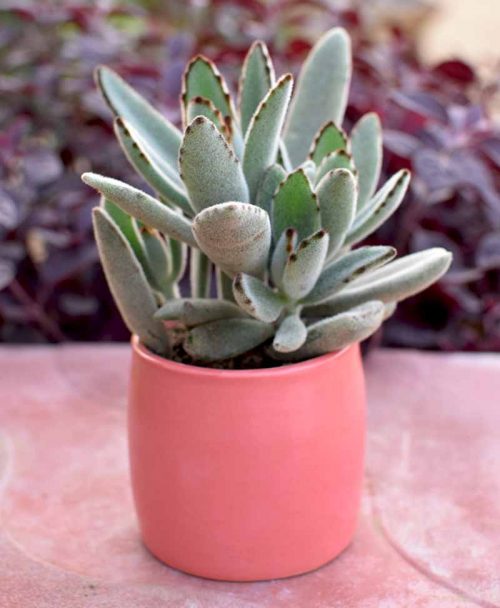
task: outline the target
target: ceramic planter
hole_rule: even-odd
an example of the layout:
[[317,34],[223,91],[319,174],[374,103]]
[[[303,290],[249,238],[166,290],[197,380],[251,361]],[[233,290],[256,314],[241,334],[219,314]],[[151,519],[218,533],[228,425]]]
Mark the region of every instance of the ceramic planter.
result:
[[151,552],[166,564],[192,574],[213,579],[247,581],[286,577],[315,569],[338,555],[350,542],[355,529],[362,483],[365,425],[364,377],[358,345],[305,362],[272,369],[241,371],[221,371],[179,364],[153,355],[134,339],[129,406],[129,433],[132,485],[143,540]]

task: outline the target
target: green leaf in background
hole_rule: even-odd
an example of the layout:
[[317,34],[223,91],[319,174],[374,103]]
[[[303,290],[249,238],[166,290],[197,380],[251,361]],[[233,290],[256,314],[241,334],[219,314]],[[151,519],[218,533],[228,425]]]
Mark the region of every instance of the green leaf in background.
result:
[[278,164],[275,164],[268,168],[262,180],[257,193],[255,204],[270,214],[271,212],[273,198],[280,184],[286,177],[286,173],[282,166]]
[[[190,100],[198,97],[202,97],[209,100],[222,115],[225,121],[230,123],[234,115],[231,99],[228,88],[222,76],[212,61],[202,55],[198,55],[191,59],[183,75],[182,92],[182,100],[185,114]],[[183,124],[187,124],[186,116]]]
[[366,206],[356,218],[348,234],[345,242],[349,245],[359,242],[368,236],[386,221],[397,209],[401,203],[408,188],[410,181],[410,171],[403,169],[389,179],[386,183]]
[[368,113],[363,116],[355,125],[351,133],[351,140],[352,152],[354,163],[358,172],[358,184],[359,188],[358,201],[358,211],[363,209],[373,194],[379,181],[382,164],[382,131],[379,117],[374,113]]
[[286,74],[278,80],[276,84],[260,104],[249,125],[245,138],[243,164],[243,168],[250,192],[250,200],[254,200],[263,177],[268,168],[276,162],[277,154],[279,149],[280,137],[292,89],[293,79],[290,74]]
[[309,153],[309,157],[316,165],[320,165],[323,158],[329,154],[338,150],[347,150],[348,142],[345,132],[333,122],[329,121],[322,126],[314,139]]
[[289,228],[293,228],[297,231],[299,239],[308,237],[320,228],[320,219],[319,208],[316,195],[312,190],[310,182],[302,169],[299,169],[288,175],[285,181],[281,183],[273,199],[272,207],[273,227],[273,233],[275,241],[279,239],[284,231]]
[[260,103],[274,84],[275,80],[274,68],[267,48],[264,42],[260,41],[255,41],[251,46],[245,58],[239,82],[239,106],[242,132],[245,134],[252,118]]
[[213,265],[207,256],[198,249],[191,249],[190,266],[190,275],[191,297],[196,298],[207,298],[210,296],[211,282],[213,270]]
[[354,218],[356,203],[356,182],[351,172],[344,169],[337,169],[326,174],[319,184],[317,192],[321,216],[321,224],[330,236],[328,256],[333,256],[343,244],[345,238]]
[[186,118],[187,124],[191,123],[197,116],[203,116],[215,124],[219,131],[226,139],[230,144],[232,136],[231,125],[226,122],[222,114],[214,105],[210,100],[202,97],[195,97],[188,102],[186,113]]
[[93,210],[93,218],[95,235],[105,275],[111,291],[122,316],[130,331],[138,335],[141,342],[156,353],[168,355],[170,350],[169,340],[162,323],[154,318],[157,307],[154,297],[142,268],[135,256],[130,245],[118,227],[103,208],[98,207]]
[[289,116],[285,129],[284,141],[294,167],[306,160],[312,140],[322,125],[332,120],[336,125],[342,125],[345,110],[347,103],[351,72],[351,59],[350,38],[342,28],[334,28],[325,33],[315,45],[306,59],[299,75],[296,90],[290,108]]
[[321,162],[317,170],[315,182],[317,185],[327,173],[336,169],[345,169],[350,171],[354,175],[358,175],[351,154],[343,150],[337,150],[326,155]]
[[136,170],[152,188],[156,191],[163,201],[172,206],[177,206],[189,215],[193,215],[193,211],[189,203],[184,187],[180,185],[170,177],[167,173],[163,172],[160,166],[154,161],[153,157],[149,157],[146,151],[142,149],[140,140],[135,133],[133,129],[121,117],[115,119],[114,125],[117,138],[129,161]]
[[137,133],[140,138],[142,146],[146,153],[156,160],[162,169],[174,179],[178,179],[176,170],[177,164],[177,157],[182,135],[179,130],[155,109],[117,74],[105,66],[100,66],[96,71],[96,81],[108,105],[116,117],[121,117]]
[[289,228],[283,232],[277,243],[273,252],[270,270],[271,278],[275,286],[281,286],[282,282],[284,268],[290,256],[295,250],[298,239],[298,235],[296,230],[292,228]]

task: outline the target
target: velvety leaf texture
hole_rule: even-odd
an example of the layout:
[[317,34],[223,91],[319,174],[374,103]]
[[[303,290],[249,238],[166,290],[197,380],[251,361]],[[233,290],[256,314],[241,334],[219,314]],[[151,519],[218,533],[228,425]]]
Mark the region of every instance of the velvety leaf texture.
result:
[[245,139],[243,163],[243,169],[248,184],[251,200],[255,198],[261,181],[266,171],[276,160],[279,147],[281,130],[283,125],[291,93],[293,80],[290,74],[282,76],[259,105],[249,125]]
[[338,125],[342,124],[348,96],[348,91],[351,75],[351,63],[350,40],[346,32],[340,28],[334,28],[323,35],[310,52],[300,72],[296,89],[291,105],[284,138],[293,165],[297,166],[307,158],[310,145],[315,135],[324,123],[331,121]]
[[310,159],[317,165],[319,165],[325,156],[338,150],[346,150],[348,143],[347,137],[344,131],[334,123],[331,121],[324,124],[316,135],[313,142],[309,155]]
[[156,353],[163,354],[168,354],[170,349],[168,337],[162,324],[154,318],[157,306],[143,270],[135,257],[129,244],[109,215],[101,208],[95,208],[93,212],[94,229],[103,267],[108,284],[123,317],[131,332],[136,333],[141,341]]
[[328,234],[323,230],[320,231],[300,243],[296,251],[289,256],[284,268],[282,280],[283,291],[293,300],[299,300],[307,295],[314,286],[321,273],[328,249],[328,245],[329,239]]
[[235,201],[248,202],[249,198],[248,190],[240,162],[235,155],[233,150],[211,121],[200,115],[187,127],[179,154],[179,166],[183,180],[186,185],[192,207],[198,211],[217,204],[229,201]]
[[96,71],[96,80],[106,101],[116,117],[120,117],[128,123],[139,135],[143,144],[145,151],[161,163],[162,168],[168,172],[170,167],[176,168],[176,161],[181,140],[181,134],[179,130],[156,110],[141,96],[133,89],[117,74],[107,67],[101,66]]
[[260,103],[274,84],[275,78],[274,69],[266,45],[261,41],[257,41],[252,44],[245,58],[239,83],[239,104],[242,132],[246,133],[249,124]]
[[452,255],[443,248],[432,248],[427,250],[401,257],[386,265],[353,282],[350,287],[343,290],[327,302],[308,308],[308,316],[322,316],[346,310],[370,300],[379,300],[384,303],[397,302],[414,294],[426,288],[442,276],[450,266]]
[[208,362],[223,360],[240,355],[260,345],[272,336],[274,331],[273,326],[254,319],[224,319],[198,326],[191,330],[184,344],[186,351],[197,360]]
[[364,340],[376,331],[383,321],[385,307],[380,301],[370,301],[348,311],[319,321],[308,326],[306,341],[302,347],[289,355],[294,359],[300,360],[340,350],[350,344]]
[[193,223],[193,230],[197,241],[200,247],[212,261],[228,274],[232,276],[240,272],[246,273],[254,276],[260,276],[265,272],[271,241],[271,228],[268,213],[253,205],[235,202],[228,202],[207,208],[196,216]]
[[112,202],[124,211],[142,222],[148,227],[155,228],[169,237],[180,240],[192,246],[197,246],[193,236],[190,221],[147,194],[120,181],[91,173],[84,173],[82,179],[85,183],[99,191],[104,197]]
[[333,255],[342,245],[349,229],[354,219],[356,204],[356,182],[351,172],[344,169],[330,171],[322,180],[317,189],[317,194],[321,216],[321,225],[329,233],[329,255]]
[[283,310],[284,306],[284,301],[279,295],[259,279],[245,274],[238,274],[235,278],[233,284],[233,294],[238,305],[250,315],[262,321],[269,323],[275,322],[278,318]]
[[351,141],[353,158],[358,174],[359,193],[358,196],[358,210],[363,209],[374,192],[379,179],[382,165],[382,131],[379,117],[374,113],[370,113],[363,116],[356,124],[351,133]]
[[135,169],[158,194],[164,201],[172,206],[177,206],[192,216],[192,209],[190,205],[184,188],[165,173],[157,163],[147,153],[141,146],[140,139],[131,127],[121,118],[115,119],[115,133],[128,159]]
[[218,111],[222,114],[225,119],[233,116],[233,110],[230,97],[226,83],[212,61],[200,55],[198,55],[191,60],[188,65],[184,74],[182,95],[183,107],[186,109],[189,102],[192,98],[202,97],[209,100]]
[[273,199],[272,207],[273,231],[274,239],[278,240],[283,232],[289,228],[294,228],[297,232],[300,239],[306,238],[319,229],[320,225],[319,209],[316,195],[312,190],[311,185],[303,170],[300,169],[288,175],[285,181],[281,183]]
[[276,332],[273,342],[273,346],[274,350],[280,353],[287,353],[295,351],[303,345],[307,337],[307,329],[305,325],[298,314],[292,314],[283,319]]
[[410,179],[410,173],[406,169],[399,172],[388,181],[368,204],[356,219],[346,239],[346,244],[352,244],[361,241],[373,232],[380,226],[394,213],[401,203],[409,185]]
[[308,304],[321,302],[330,298],[338,291],[355,279],[376,268],[388,262],[395,257],[396,253],[395,249],[391,247],[379,246],[362,247],[348,253],[332,263],[323,271],[313,289],[305,299]]
[[234,304],[226,301],[208,298],[178,298],[166,302],[156,313],[155,317],[162,320],[171,321],[179,321],[188,327],[191,327],[223,319],[232,318],[243,318],[247,315],[240,308]]

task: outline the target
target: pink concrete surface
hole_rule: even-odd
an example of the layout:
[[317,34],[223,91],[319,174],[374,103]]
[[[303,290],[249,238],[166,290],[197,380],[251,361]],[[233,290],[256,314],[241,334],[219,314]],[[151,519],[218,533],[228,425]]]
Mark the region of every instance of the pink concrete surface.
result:
[[140,542],[129,487],[125,433],[125,400],[129,358],[128,346],[5,347],[0,350],[0,608],[400,608],[456,608],[500,606],[500,355],[457,355],[427,354],[404,351],[379,351],[372,354],[366,363],[369,403],[369,430],[366,479],[362,513],[354,542],[338,559],[310,574],[284,580],[258,583],[222,583],[195,578],[164,566],[152,557]]

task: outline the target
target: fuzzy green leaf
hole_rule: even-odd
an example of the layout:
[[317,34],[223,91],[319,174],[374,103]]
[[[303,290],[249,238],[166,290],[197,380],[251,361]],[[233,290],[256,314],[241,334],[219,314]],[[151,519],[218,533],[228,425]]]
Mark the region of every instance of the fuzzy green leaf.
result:
[[316,166],[314,162],[312,160],[308,159],[308,160],[301,164],[299,168],[303,170],[305,174],[311,183],[315,183],[316,171]]
[[401,257],[386,265],[353,282],[349,288],[343,290],[325,303],[307,308],[307,315],[316,317],[334,314],[374,299],[379,300],[384,303],[398,302],[425,289],[441,277],[450,266],[452,257],[451,253],[442,248],[432,248],[427,250]]
[[281,323],[276,332],[273,342],[273,348],[276,352],[283,353],[287,353],[295,351],[303,345],[307,337],[307,329],[297,313],[286,317]]
[[129,243],[136,257],[143,267],[144,269],[147,265],[147,262],[143,244],[139,231],[136,220],[109,200],[101,196],[101,206],[108,214],[118,227]]
[[316,172],[315,184],[318,184],[328,172],[338,169],[344,169],[348,170],[356,176],[357,172],[351,154],[350,154],[344,150],[337,150],[326,155],[321,162]]
[[259,279],[243,274],[239,274],[234,278],[233,285],[233,291],[234,297],[237,303],[245,312],[261,321],[271,323],[277,320],[284,308],[284,303],[281,297]]
[[257,193],[255,204],[270,214],[272,206],[272,200],[280,183],[286,178],[286,173],[282,166],[278,164],[275,164],[268,168],[262,180]]
[[281,138],[279,145],[278,160],[279,164],[280,163],[287,173],[293,170],[292,164],[285,144]]
[[148,263],[148,271],[146,274],[152,285],[161,293],[169,297],[177,297],[178,293],[176,286],[171,282],[172,264],[170,253],[170,249],[168,245],[156,230],[144,229],[141,235]]
[[330,265],[323,271],[314,288],[309,294],[305,300],[307,304],[319,303],[329,299],[338,291],[355,279],[366,273],[387,263],[395,257],[396,251],[393,247],[381,246],[375,246],[371,247],[367,246],[352,251],[341,257]]
[[189,332],[184,344],[185,350],[195,359],[206,362],[218,361],[238,356],[260,345],[272,336],[274,331],[273,326],[254,319],[224,319],[196,327]]
[[318,167],[325,156],[339,150],[347,150],[348,142],[345,132],[333,122],[329,121],[322,126],[315,137],[309,153],[309,157]]
[[378,182],[382,165],[382,131],[379,117],[374,113],[368,113],[363,116],[355,125],[351,133],[351,141],[354,163],[358,172],[358,183],[359,187],[358,202],[358,211],[364,208],[367,203],[374,192]]
[[279,287],[282,283],[283,272],[288,259],[295,249],[298,239],[298,235],[296,229],[290,228],[283,232],[276,245],[272,257],[270,272],[273,284]]
[[306,238],[319,229],[320,225],[319,209],[316,195],[313,193],[310,182],[302,169],[299,169],[289,175],[280,185],[273,199],[272,209],[273,223],[273,234],[276,242],[287,228],[293,228],[297,230],[300,239]]
[[368,236],[384,223],[397,209],[401,203],[408,188],[410,181],[410,171],[403,169],[389,179],[386,183],[366,206],[364,210],[357,216],[344,242],[348,245],[354,244],[362,240]]
[[190,275],[191,297],[194,298],[207,298],[210,296],[211,282],[213,267],[208,257],[198,249],[191,249],[190,266]]
[[385,309],[381,301],[370,301],[348,311],[325,319],[307,326],[307,338],[305,344],[291,355],[292,360],[300,360],[340,350],[354,343],[364,340],[376,331],[382,323]]
[[187,248],[184,243],[171,238],[170,237],[169,243],[171,262],[171,273],[170,280],[173,282],[178,282],[184,274],[187,263]]
[[326,174],[319,184],[317,193],[321,216],[321,225],[328,233],[330,237],[328,255],[332,256],[342,245],[354,218],[356,203],[356,182],[351,172],[344,169],[337,169]]
[[236,202],[228,202],[206,208],[194,218],[193,229],[197,243],[202,250],[214,263],[231,276],[241,272],[255,276],[261,276],[266,268],[271,241],[271,229],[269,217],[265,211],[254,205]]
[[302,240],[298,247],[296,252],[291,254],[288,259],[283,272],[282,282],[282,289],[289,297],[295,300],[299,300],[307,295],[314,286],[322,271],[327,254],[329,238],[327,233],[322,229],[309,238]]
[[[184,111],[186,111],[189,101],[197,97],[202,97],[209,100],[222,115],[225,119],[234,117],[234,112],[228,88],[223,78],[213,62],[202,55],[198,55],[191,59],[187,66],[183,76],[182,91],[182,99]],[[186,116],[183,124],[187,124]]]
[[223,319],[236,318],[246,318],[246,314],[236,305],[230,302],[208,298],[177,298],[167,302],[156,312],[155,318],[168,321],[178,321],[188,327],[192,327]]
[[248,202],[249,196],[247,187],[240,162],[236,157],[233,150],[211,121],[204,117],[200,116],[187,126],[179,155],[179,165],[182,177],[187,188],[191,204],[197,212],[211,206],[228,201],[235,201]]
[[293,79],[290,74],[286,74],[278,80],[276,84],[269,92],[259,105],[249,124],[245,139],[243,162],[243,169],[248,184],[251,200],[254,200],[261,181],[266,171],[276,160],[279,147],[281,132],[291,94]]
[[153,318],[157,308],[156,303],[143,270],[136,258],[129,244],[117,226],[103,208],[94,208],[93,213],[94,231],[105,275],[112,294],[123,318],[130,331],[138,335],[142,343],[158,354],[168,354],[170,349],[168,337],[162,323]]
[[351,73],[351,61],[350,40],[348,34],[342,28],[334,28],[324,34],[312,49],[303,66],[299,76],[295,94],[291,104],[284,138],[293,166],[297,166],[305,160],[308,154],[311,142],[321,126],[326,122],[332,121],[341,126],[346,106]]
[[197,246],[192,233],[191,222],[178,213],[170,209],[160,202],[147,194],[120,181],[93,173],[86,173],[81,176],[84,182],[98,191],[106,198],[126,212],[139,220],[148,227],[155,228],[167,236],[184,242],[192,246]]
[[184,187],[179,184],[165,173],[155,161],[153,157],[148,156],[146,150],[142,148],[140,139],[130,125],[119,116],[115,121],[114,125],[117,138],[129,161],[136,170],[167,204],[180,207],[185,212],[192,216],[192,209],[189,203]]
[[141,146],[147,154],[157,162],[162,170],[178,180],[177,169],[177,157],[182,137],[179,130],[156,110],[141,96],[135,91],[117,74],[108,68],[101,65],[96,71],[96,81],[108,105],[116,117],[121,117],[140,136]]
[[265,43],[261,41],[255,41],[251,46],[245,58],[239,82],[239,103],[241,127],[244,134],[245,134],[252,118],[259,105],[275,82],[275,77],[274,68]]
[[229,141],[231,141],[232,133],[230,129],[231,125],[226,122],[222,114],[214,105],[210,100],[203,97],[195,97],[188,102],[186,113],[186,120],[189,125],[197,116],[203,116],[215,124],[221,134]]

